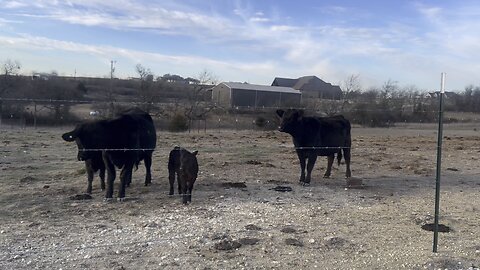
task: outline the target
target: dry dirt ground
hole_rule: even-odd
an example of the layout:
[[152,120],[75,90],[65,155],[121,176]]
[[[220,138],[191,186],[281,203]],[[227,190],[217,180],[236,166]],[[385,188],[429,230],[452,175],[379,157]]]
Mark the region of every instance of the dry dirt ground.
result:
[[[153,186],[143,187],[145,171],[142,166],[134,173],[132,186],[127,188],[127,201],[106,203],[96,177],[92,199],[80,200],[75,196],[83,193],[87,187],[83,162],[76,161],[76,145],[62,141],[60,135],[69,127],[35,130],[5,129],[0,131],[0,269],[349,269],[477,269],[480,265],[480,160],[480,133],[474,126],[446,125],[443,153],[440,223],[451,227],[451,232],[439,234],[438,254],[432,253],[433,233],[422,229],[422,225],[433,222],[436,152],[436,133],[434,125],[406,126],[387,129],[353,128],[352,174],[363,181],[363,188],[345,188],[344,165],[335,168],[330,179],[322,179],[327,159],[319,157],[310,187],[298,185],[299,167],[289,135],[273,131],[238,131],[212,130],[205,133],[175,133],[158,132],[158,148],[154,153]],[[192,204],[184,206],[178,196],[168,197],[167,157],[174,144],[199,151],[198,158],[201,172],[194,188]],[[276,186],[292,187],[290,192],[275,191]]]

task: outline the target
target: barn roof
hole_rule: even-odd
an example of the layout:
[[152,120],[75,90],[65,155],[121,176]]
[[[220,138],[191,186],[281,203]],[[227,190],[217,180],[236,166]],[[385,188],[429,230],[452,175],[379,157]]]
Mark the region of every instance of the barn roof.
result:
[[294,89],[290,87],[269,86],[244,83],[234,82],[223,82],[226,86],[232,89],[236,89],[247,90],[256,91],[277,92],[284,93],[301,94],[300,91]]
[[297,82],[298,80],[299,79],[294,79],[286,78],[276,77],[273,82],[272,85],[273,86],[278,86],[291,87],[293,88]]

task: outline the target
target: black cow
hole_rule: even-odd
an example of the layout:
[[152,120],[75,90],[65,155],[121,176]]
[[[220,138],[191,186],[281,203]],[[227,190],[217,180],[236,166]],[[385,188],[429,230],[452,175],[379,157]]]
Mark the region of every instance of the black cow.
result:
[[191,201],[191,196],[194,184],[196,180],[198,173],[198,164],[196,156],[199,151],[190,152],[183,148],[176,146],[169,154],[168,168],[169,176],[170,190],[169,195],[174,195],[174,188],[175,176],[177,176],[178,186],[178,193],[183,195],[183,203],[186,204]]
[[92,181],[93,183],[94,174],[98,171],[99,171],[99,175],[101,187],[102,190],[105,190],[105,165],[103,161],[102,154],[100,151],[97,151],[92,153],[92,155],[90,159],[85,160],[85,164],[87,175],[88,186],[87,187],[86,193],[91,194],[92,190]]
[[77,125],[73,131],[63,134],[62,138],[67,141],[76,141],[78,148],[78,160],[87,160],[91,159],[95,152],[101,151],[103,160],[108,174],[107,181],[106,200],[110,200],[113,195],[113,185],[116,175],[115,167],[121,168],[120,181],[120,188],[118,193],[118,197],[121,202],[125,197],[125,187],[131,183],[133,166],[137,167],[141,160],[144,160],[146,170],[145,185],[151,184],[151,171],[152,155],[153,151],[156,146],[156,132],[151,116],[143,111],[135,108],[124,112],[114,119],[93,121],[84,123]]
[[[349,121],[342,116],[324,117],[312,117],[304,116],[304,110],[288,109],[290,110],[279,110],[275,111],[281,120],[279,131],[287,133],[292,136],[294,145],[300,162],[301,170],[300,182],[304,185],[309,185],[311,178],[311,172],[318,156],[327,156],[328,160],[327,169],[324,175],[324,179],[330,177],[332,165],[334,160],[334,155],[337,154],[337,159],[339,164],[342,157],[342,150],[346,166],[346,178],[351,177],[350,163],[351,151],[351,126]],[[307,169],[307,173],[305,177],[305,166]],[[308,164],[305,163],[308,159]]]

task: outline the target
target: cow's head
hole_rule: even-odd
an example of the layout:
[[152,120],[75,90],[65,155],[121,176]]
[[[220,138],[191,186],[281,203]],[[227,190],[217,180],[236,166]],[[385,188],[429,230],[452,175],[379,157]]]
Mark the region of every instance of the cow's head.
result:
[[78,149],[77,159],[80,161],[91,159],[93,154],[91,151],[84,151],[84,150],[89,147],[86,147],[86,139],[83,133],[82,132],[82,125],[78,125],[73,131],[62,134],[62,138],[66,141],[70,142],[75,141],[77,145]]
[[284,110],[280,109],[276,111],[277,116],[280,118],[280,125],[278,130],[282,132],[288,133],[293,135],[296,131],[302,119],[304,114],[303,110],[292,109]]

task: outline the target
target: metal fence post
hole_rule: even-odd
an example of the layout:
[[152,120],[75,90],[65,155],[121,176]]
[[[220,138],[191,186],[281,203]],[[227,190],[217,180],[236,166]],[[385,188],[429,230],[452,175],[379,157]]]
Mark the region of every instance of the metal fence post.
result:
[[438,128],[437,151],[437,157],[436,180],[435,205],[434,233],[433,246],[433,252],[436,253],[438,244],[438,235],[439,215],[440,193],[441,166],[442,145],[443,137],[443,98],[445,91],[444,86],[445,88],[445,73],[441,73],[441,88],[439,94],[439,113]]

